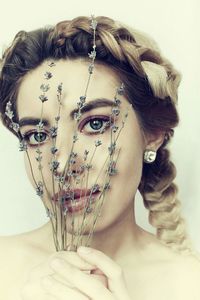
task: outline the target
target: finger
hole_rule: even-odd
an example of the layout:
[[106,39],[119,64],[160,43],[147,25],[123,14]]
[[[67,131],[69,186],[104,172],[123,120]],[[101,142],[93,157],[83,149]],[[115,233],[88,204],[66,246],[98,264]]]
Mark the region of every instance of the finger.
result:
[[23,300],[29,300],[27,299],[33,300],[37,299],[38,300],[40,299],[45,300],[55,300],[55,298],[52,294],[51,296],[47,294],[47,292],[43,289],[41,287],[40,281],[35,283],[31,282],[27,282],[24,286],[21,287],[20,292],[20,299]]
[[105,287],[108,288],[107,276],[106,278],[106,276],[101,274],[101,275],[96,274],[92,273],[89,275],[92,276],[102,282]]
[[68,262],[81,270],[91,270],[95,268],[94,265],[93,265],[88,262],[87,262],[78,255],[77,252],[71,251],[60,251],[55,253],[50,256],[48,262],[52,261],[52,259],[56,258],[60,258],[66,260]]
[[86,295],[90,298],[94,300],[103,300],[101,299],[110,300],[114,300],[114,299],[110,291],[98,280],[93,277],[93,276],[86,274],[67,262],[59,260],[54,260],[52,261],[51,266],[56,272],[58,274],[64,278],[65,280],[69,282],[74,286],[81,292]]
[[29,270],[29,273],[27,275],[27,280],[30,281],[36,281],[42,276],[48,275],[52,275],[54,273],[50,267],[47,263],[46,261],[41,263],[40,264],[35,266]]
[[102,252],[97,250],[93,248],[85,247],[79,247],[77,251],[79,255],[83,258],[88,262],[95,265],[99,269],[105,274],[108,279],[108,287],[111,292],[115,295],[121,298],[123,294],[124,296],[125,297],[121,299],[126,299],[125,296],[126,294],[128,299],[129,298],[127,289],[125,283],[123,271],[121,267],[114,261],[109,257]]
[[48,275],[52,275],[53,273],[51,266],[50,268],[50,263],[53,258],[56,257],[60,257],[71,263],[73,265],[81,270],[85,271],[89,271],[93,269],[95,269],[95,267],[90,264],[80,257],[76,252],[68,251],[60,251],[52,254],[43,262],[38,265],[35,266],[31,269],[29,274],[27,274],[30,281],[37,280],[42,276]]
[[54,279],[50,276],[45,276],[47,277],[42,278],[41,282],[41,286],[43,287],[50,296],[55,296],[56,299],[63,300],[69,299],[72,300],[88,300],[88,297],[80,293],[80,292],[68,287],[60,282]]
[[[57,273],[53,273],[53,275],[51,275],[51,279],[52,278],[64,284],[65,285],[66,285],[71,288],[74,288],[74,285],[73,285],[65,278]],[[105,286],[107,287],[107,280],[105,276],[103,275],[97,275],[93,273],[92,274],[89,272],[91,271],[81,271],[84,272],[87,274],[91,274],[91,277],[92,276],[96,278],[101,281],[104,285]]]
[[57,273],[53,273],[55,274],[51,275],[51,279],[52,278],[61,283],[71,288],[74,288],[74,285],[73,285],[68,281],[61,276]]
[[102,271],[110,280],[118,280],[122,275],[122,270],[120,266],[109,257],[102,252],[93,248],[86,247],[82,247],[82,246],[78,248],[77,253],[85,260],[89,263],[94,265]]

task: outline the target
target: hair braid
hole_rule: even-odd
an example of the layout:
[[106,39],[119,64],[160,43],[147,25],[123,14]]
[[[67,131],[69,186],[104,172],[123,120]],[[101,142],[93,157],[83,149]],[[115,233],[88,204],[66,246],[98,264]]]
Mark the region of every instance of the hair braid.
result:
[[[96,46],[101,48],[102,44],[104,48],[103,54],[99,48],[97,52],[105,55],[109,53],[117,60],[129,64],[137,74],[139,77],[147,77],[150,85],[154,93],[154,96],[164,99],[168,96],[175,102],[177,101],[177,88],[180,82],[181,76],[167,59],[161,56],[157,45],[153,40],[148,37],[144,38],[144,34],[132,29],[128,29],[122,26],[121,22],[114,22],[111,18],[101,16],[96,18],[98,23],[98,26],[96,32]],[[82,34],[83,36],[83,32],[91,37],[88,49],[92,47],[92,38],[93,34],[88,25],[88,17],[80,17],[74,19],[71,21],[65,21],[58,23],[52,35],[56,37],[55,41],[58,46],[63,46],[68,38],[72,38]]]
[[191,251],[191,242],[187,235],[185,221],[181,215],[181,204],[177,197],[178,192],[178,188],[174,181],[176,174],[176,170],[175,166],[170,159],[170,152],[162,146],[158,151],[156,160],[152,166],[144,165],[143,173],[139,189],[143,197],[144,204],[147,209],[149,209],[149,221],[151,225],[157,228],[157,237],[165,244],[173,248],[186,253]]

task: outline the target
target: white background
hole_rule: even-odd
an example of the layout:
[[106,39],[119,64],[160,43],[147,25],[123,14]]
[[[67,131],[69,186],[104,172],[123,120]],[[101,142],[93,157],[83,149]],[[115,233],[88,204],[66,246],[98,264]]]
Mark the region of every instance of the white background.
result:
[[[90,16],[91,14],[109,16],[148,33],[157,41],[164,55],[171,60],[174,65],[182,74],[182,80],[179,90],[179,112],[181,120],[179,127],[176,129],[174,139],[170,146],[173,160],[177,168],[177,175],[176,182],[179,187],[179,198],[182,202],[184,215],[187,221],[189,231],[198,250],[200,250],[200,188],[199,177],[200,161],[199,157],[200,149],[199,135],[200,129],[199,115],[200,111],[199,57],[200,49],[200,37],[198,29],[200,25],[196,23],[200,6],[197,0],[173,0],[163,1],[159,0],[133,1],[128,0],[118,1],[109,0],[93,1],[53,1],[47,0],[19,1],[5,1],[1,4],[0,27],[0,51],[11,42],[15,34],[20,30],[28,31],[46,25],[51,25],[63,20],[82,15]],[[0,125],[0,235],[12,235],[31,230],[41,226],[48,221],[42,204],[26,177],[23,162],[23,153],[18,151],[18,142],[9,132]],[[136,217],[139,224],[146,229],[152,231],[152,227],[148,225],[148,213],[144,208],[140,197],[138,195],[136,203]]]

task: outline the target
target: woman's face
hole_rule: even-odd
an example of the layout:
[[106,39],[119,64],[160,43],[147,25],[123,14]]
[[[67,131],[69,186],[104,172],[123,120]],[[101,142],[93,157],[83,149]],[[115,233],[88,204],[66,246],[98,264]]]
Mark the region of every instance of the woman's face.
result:
[[[101,188],[105,182],[106,169],[104,167],[97,181],[95,180],[99,174],[108,155],[108,150],[111,140],[111,129],[109,128],[102,134],[98,132],[102,126],[104,120],[108,121],[112,109],[110,106],[98,107],[82,114],[81,118],[78,122],[69,115],[77,106],[80,96],[84,96],[88,78],[88,62],[80,59],[77,60],[62,60],[56,61],[54,66],[49,66],[49,61],[45,61],[42,65],[28,73],[24,78],[20,86],[17,101],[17,105],[19,120],[26,118],[40,119],[42,103],[39,97],[42,93],[40,88],[42,83],[49,84],[50,89],[45,93],[49,100],[43,103],[43,119],[47,119],[51,128],[55,123],[55,118],[58,114],[59,105],[57,98],[57,89],[59,84],[62,83],[62,102],[56,142],[56,146],[58,149],[56,158],[60,164],[57,170],[57,174],[62,174],[63,170],[71,149],[74,130],[77,124],[78,140],[74,145],[74,150],[77,154],[76,162],[72,167],[75,171],[84,163],[84,149],[89,151],[87,161],[89,161],[94,150],[96,140],[101,140],[102,144],[96,148],[96,152],[92,161],[92,168],[87,183],[87,187],[91,188],[97,182]],[[118,172],[110,178],[110,189],[106,191],[106,196],[99,220],[96,226],[96,232],[123,220],[133,209],[133,200],[141,178],[143,159],[143,152],[145,147],[142,133],[135,113],[124,95],[117,96],[121,100],[120,109],[120,113],[117,117],[116,124],[120,129],[125,115],[128,109],[128,117],[116,143],[116,153],[113,159],[116,159],[119,148],[120,151],[116,167]],[[116,93],[116,89],[120,87],[121,83],[114,72],[107,66],[96,63],[88,88],[87,93],[86,104],[93,100],[97,101],[102,98],[110,99],[114,104],[114,97]],[[49,164],[52,156],[50,149],[52,145],[48,126],[44,126],[41,137],[42,141],[40,148],[42,152],[42,170],[44,179],[48,191],[53,197],[53,192],[52,175]],[[34,175],[37,182],[41,180],[41,175],[38,169],[38,163],[35,158],[37,156],[35,144],[37,146],[36,126],[28,124],[21,127],[21,134],[33,133],[29,137],[28,151]],[[27,173],[31,183],[35,187],[26,153],[24,152],[25,165]],[[51,206],[45,190],[44,189],[44,201],[51,210]],[[80,172],[80,179],[83,178],[83,183],[82,188],[86,186],[86,177]],[[48,80],[43,76],[47,72],[51,72],[53,76]],[[88,120],[95,117],[101,118],[94,122]],[[55,189],[58,193],[58,183],[56,180],[55,185]],[[76,218],[81,218],[80,214],[76,212]],[[80,188],[80,186],[73,186],[73,188]]]

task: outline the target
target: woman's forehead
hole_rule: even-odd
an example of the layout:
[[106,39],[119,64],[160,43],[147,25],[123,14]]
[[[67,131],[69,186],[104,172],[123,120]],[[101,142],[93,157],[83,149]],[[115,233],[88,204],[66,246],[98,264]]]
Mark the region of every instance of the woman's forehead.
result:
[[[38,83],[45,82],[51,82],[61,79],[59,80],[65,81],[65,84],[79,81],[79,83],[84,82],[86,87],[88,76],[88,71],[89,63],[86,61],[78,59],[73,60],[69,59],[70,60],[59,59],[61,60],[51,62],[49,61],[45,61],[35,69],[29,71],[24,77],[23,83],[27,84],[33,83],[34,85]],[[90,76],[90,81],[94,82],[96,80],[99,82],[107,82],[109,78],[111,85],[114,80],[119,85],[119,80],[116,73],[112,68],[104,64],[100,64],[99,62],[95,64],[93,73],[91,77]],[[48,73],[50,76],[48,77]]]
[[[50,66],[50,62],[46,61],[40,66],[26,74],[20,85],[18,94],[17,103],[19,118],[24,116],[32,110],[36,111],[37,109],[41,109],[41,104],[40,97],[43,93],[49,99],[44,103],[56,109],[58,104],[57,97],[58,86],[62,83],[62,103],[72,109],[77,105],[78,100],[81,96],[85,95],[88,78],[88,62],[77,60],[60,60],[55,62],[53,66]],[[87,99],[90,100],[100,98],[114,99],[116,93],[116,89],[119,88],[120,82],[113,70],[106,66],[98,64],[95,66],[93,76],[91,76],[89,85],[87,91]]]

